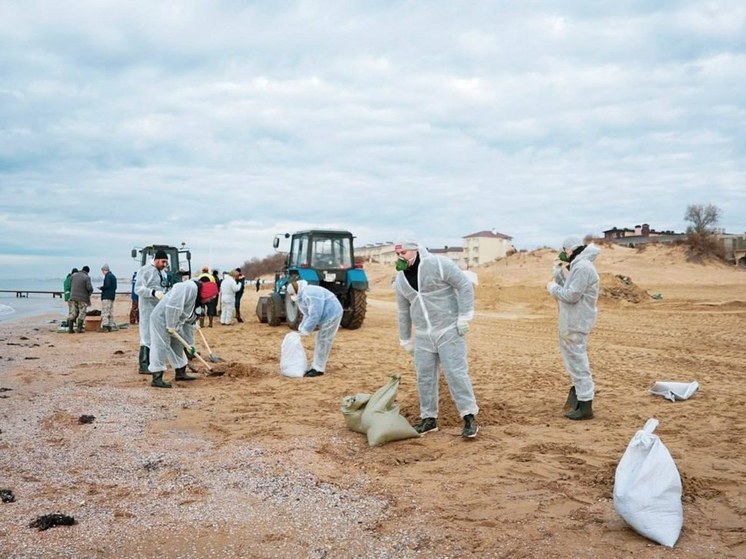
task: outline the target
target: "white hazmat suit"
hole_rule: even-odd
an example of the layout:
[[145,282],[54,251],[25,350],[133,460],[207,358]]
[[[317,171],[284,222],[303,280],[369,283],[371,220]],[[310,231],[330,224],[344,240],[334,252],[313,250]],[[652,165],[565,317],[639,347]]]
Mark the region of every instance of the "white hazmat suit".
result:
[[231,275],[226,273],[223,278],[220,286],[221,302],[221,308],[220,323],[224,325],[230,325],[233,319],[235,311],[235,303],[236,293],[239,291],[240,287]]
[[439,370],[442,366],[451,396],[461,417],[477,414],[479,410],[468,371],[467,348],[464,334],[474,314],[473,284],[451,259],[434,255],[419,245],[418,250],[420,260],[417,272],[417,291],[413,288],[403,270],[397,273],[394,284],[397,299],[400,340],[402,346],[409,349],[412,343],[412,325],[415,329],[414,354],[421,418],[438,418],[438,382]]
[[138,297],[140,346],[150,347],[150,317],[157,304],[164,294],[164,289],[167,279],[167,272],[158,270],[152,263],[141,267],[137,273],[135,283],[135,291]]
[[559,313],[558,324],[560,349],[566,369],[574,385],[578,401],[593,401],[595,389],[587,353],[587,338],[597,319],[597,304],[600,286],[599,277],[593,262],[600,252],[600,248],[590,243],[570,264],[569,273],[561,286],[556,280],[547,284],[547,290],[559,302]]
[[[324,372],[335,337],[340,325],[343,314],[343,308],[336,296],[331,291],[316,285],[308,285],[306,281],[300,279],[297,283],[298,287],[297,300],[298,309],[304,316],[297,330],[303,336],[309,336],[318,325],[319,331],[316,338],[312,366],[316,371]],[[287,296],[295,296],[295,290],[292,283],[288,285]]]
[[185,354],[184,347],[175,337],[169,334],[168,330],[172,328],[183,337],[189,345],[194,346],[194,325],[198,318],[195,309],[198,305],[198,287],[195,281],[190,280],[176,284],[157,305],[151,314],[150,321],[151,343],[149,372],[154,373],[164,372],[166,368],[166,361],[170,362],[175,369],[186,367],[188,360]]

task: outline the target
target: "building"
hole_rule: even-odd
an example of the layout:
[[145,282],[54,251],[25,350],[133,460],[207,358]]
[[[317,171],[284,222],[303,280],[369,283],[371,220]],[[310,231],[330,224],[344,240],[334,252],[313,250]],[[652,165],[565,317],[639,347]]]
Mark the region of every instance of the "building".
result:
[[[516,251],[512,244],[512,237],[497,232],[493,229],[489,231],[481,231],[464,237],[464,247],[446,246],[439,248],[427,248],[431,253],[448,257],[458,264],[461,269],[468,269],[501,258]],[[395,265],[396,257],[393,241],[377,243],[371,243],[355,248],[356,259],[369,262],[376,262],[386,265]]]
[[463,266],[467,269],[487,263],[506,256],[516,251],[512,243],[512,237],[499,233],[493,229],[488,231],[482,231],[468,235],[464,237],[463,258]]
[[676,233],[672,231],[657,231],[650,228],[649,224],[636,225],[633,230],[628,228],[621,229],[614,227],[603,232],[604,240],[618,244],[633,247],[638,245],[652,242],[663,243],[672,243],[676,241],[684,239],[686,235],[682,233]]

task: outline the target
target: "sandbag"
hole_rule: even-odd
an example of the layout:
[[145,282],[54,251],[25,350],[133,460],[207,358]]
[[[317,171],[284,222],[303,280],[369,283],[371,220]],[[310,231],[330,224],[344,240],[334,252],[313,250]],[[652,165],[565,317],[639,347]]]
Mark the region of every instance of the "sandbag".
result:
[[657,381],[649,391],[651,394],[661,396],[672,401],[681,400],[686,400],[695,394],[699,388],[699,384],[695,381],[688,383],[668,381]]
[[646,423],[643,429],[637,432],[630,442],[616,469],[613,500],[616,511],[636,532],[662,545],[673,547],[678,539],[683,525],[682,486],[679,472],[668,450],[658,436],[653,433],[658,425],[658,419],[651,418]]
[[300,334],[295,331],[287,333],[284,338],[281,347],[281,353],[280,366],[281,372],[284,376],[296,378],[304,376],[308,365],[306,353],[302,343]]
[[346,423],[350,429],[367,435],[368,443],[371,447],[393,441],[421,436],[416,431],[399,412],[399,406],[394,402],[398,390],[400,379],[400,375],[391,375],[389,381],[372,395],[363,393],[343,398],[342,412]]

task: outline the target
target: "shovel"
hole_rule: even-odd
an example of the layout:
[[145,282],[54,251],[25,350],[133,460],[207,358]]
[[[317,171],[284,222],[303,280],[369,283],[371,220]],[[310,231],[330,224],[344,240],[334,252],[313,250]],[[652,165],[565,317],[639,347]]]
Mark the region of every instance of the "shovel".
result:
[[[184,349],[190,350],[191,348],[190,344],[177,332],[175,330],[172,335],[186,348]],[[209,370],[207,371],[212,371],[211,366],[196,352],[195,357],[201,361],[204,366]]]
[[209,355],[208,356],[211,362],[219,362],[224,360],[213,353],[212,352],[206,339],[199,326],[196,327],[196,328],[200,335]]

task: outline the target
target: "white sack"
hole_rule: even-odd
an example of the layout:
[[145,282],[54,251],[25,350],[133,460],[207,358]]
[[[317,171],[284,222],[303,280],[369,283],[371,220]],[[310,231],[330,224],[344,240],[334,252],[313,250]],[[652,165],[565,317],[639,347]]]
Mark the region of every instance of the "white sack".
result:
[[303,377],[307,369],[307,359],[305,349],[302,343],[300,333],[293,331],[286,334],[281,346],[281,355],[280,364],[281,372],[284,376],[296,378]]
[[651,394],[661,396],[672,401],[681,400],[685,400],[689,398],[697,392],[699,388],[698,382],[694,381],[689,383],[666,381],[657,381],[649,391]]
[[637,432],[630,442],[616,469],[613,500],[616,511],[636,532],[662,545],[673,547],[679,537],[683,523],[682,490],[681,480],[676,466],[668,450],[658,436],[653,433],[658,425],[658,419],[651,418],[646,423],[643,429]]

